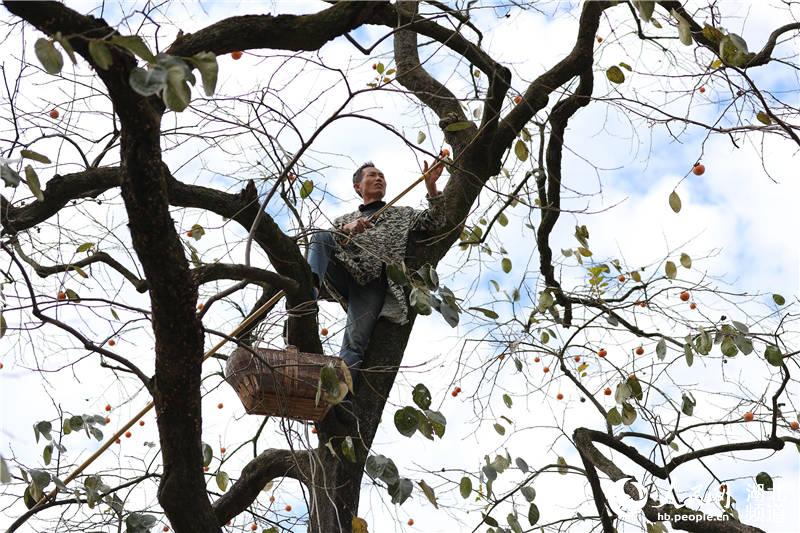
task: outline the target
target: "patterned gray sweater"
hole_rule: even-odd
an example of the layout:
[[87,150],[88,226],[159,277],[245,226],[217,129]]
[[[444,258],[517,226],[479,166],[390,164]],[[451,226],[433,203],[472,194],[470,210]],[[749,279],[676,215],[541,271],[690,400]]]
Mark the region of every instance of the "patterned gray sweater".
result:
[[[359,234],[349,237],[340,233],[334,233],[339,246],[335,256],[345,267],[358,284],[363,285],[379,277],[385,265],[402,263],[405,258],[406,247],[409,233],[414,230],[431,231],[443,228],[446,222],[444,200],[444,195],[441,193],[433,197],[426,196],[429,205],[428,209],[420,210],[409,207],[390,207],[381,214],[372,227]],[[403,324],[408,321],[408,308],[402,287],[388,279],[387,295],[381,314],[392,322]],[[358,210],[336,218],[333,223],[334,229],[340,231],[344,225],[366,215]]]

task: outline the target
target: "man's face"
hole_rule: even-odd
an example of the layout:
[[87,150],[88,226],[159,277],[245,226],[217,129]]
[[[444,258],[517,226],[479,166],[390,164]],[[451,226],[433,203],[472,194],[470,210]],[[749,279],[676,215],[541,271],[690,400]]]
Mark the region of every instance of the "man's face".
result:
[[380,200],[384,197],[386,190],[386,183],[384,175],[380,170],[374,167],[367,167],[362,170],[362,178],[360,182],[354,184],[354,188],[361,196],[365,202]]

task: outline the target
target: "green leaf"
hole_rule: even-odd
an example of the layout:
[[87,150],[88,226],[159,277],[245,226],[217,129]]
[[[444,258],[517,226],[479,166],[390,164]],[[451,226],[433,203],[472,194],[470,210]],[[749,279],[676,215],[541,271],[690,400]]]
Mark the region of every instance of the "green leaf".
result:
[[205,95],[210,97],[214,94],[217,82],[218,74],[218,64],[216,56],[213,52],[201,52],[192,56],[190,59],[198,69],[201,75]]
[[748,48],[746,42],[738,34],[730,33],[720,39],[719,54],[724,63],[738,67],[742,67],[746,65],[749,59],[748,54]]
[[511,408],[513,404],[513,402],[511,398],[508,394],[503,394],[502,398],[506,406],[506,407]]
[[612,426],[616,426],[622,424],[622,419],[621,415],[616,407],[614,407],[608,411],[607,416],[607,420]]
[[76,250],[76,253],[82,253],[87,252],[93,248],[94,247],[94,243],[87,242],[78,246]]
[[385,65],[383,63],[379,62],[376,66],[376,70],[378,74],[383,74],[385,69]]
[[691,367],[693,363],[694,355],[692,348],[691,343],[688,342],[684,344],[684,354],[687,364],[687,366]]
[[413,484],[409,479],[403,478],[398,480],[395,484],[389,486],[388,491],[392,498],[392,503],[402,505],[409,497],[413,489]]
[[749,328],[743,323],[733,320],[731,322],[735,328],[741,332],[741,333],[746,334],[749,332]]
[[682,413],[688,416],[693,416],[693,410],[696,405],[696,401],[691,395],[683,394],[682,397],[682,402],[681,409]]
[[637,417],[637,413],[633,406],[626,402],[622,406],[622,420],[623,424],[629,426],[633,424]]
[[57,74],[63,69],[63,59],[62,55],[55,47],[51,40],[43,38],[36,39],[35,46],[34,45],[36,55],[46,72],[50,74]]
[[392,263],[392,264],[387,265],[386,269],[387,273],[387,277],[392,281],[398,285],[403,286],[409,285],[409,280],[405,272],[405,269],[403,264]]
[[8,465],[4,459],[0,456],[0,484],[7,484],[11,482],[11,478],[10,471]]
[[735,344],[734,340],[729,336],[726,335],[723,340],[721,344],[721,353],[728,357],[735,357],[738,353],[738,349]]
[[625,76],[621,69],[615,65],[608,68],[606,72],[606,76],[611,83],[620,84],[625,81]]
[[142,38],[136,35],[125,36],[121,35],[115,35],[111,37],[111,43],[127,50],[149,63],[154,63],[156,59]]
[[507,517],[507,521],[513,533],[523,533],[523,530],[516,517],[513,513],[509,513]]
[[211,447],[207,444],[203,442],[202,446],[203,466],[209,466],[213,458],[213,452]]
[[300,189],[300,195],[301,199],[308,198],[314,189],[314,182],[311,180],[307,180],[303,182],[303,183]]
[[499,315],[494,311],[489,309],[478,307],[470,307],[469,310],[474,310],[480,312],[485,316],[490,319],[496,320],[495,319],[499,318]]
[[533,526],[537,523],[540,517],[540,513],[538,508],[535,503],[531,503],[529,507],[528,515],[527,515],[530,525]]
[[421,144],[425,141],[426,137],[426,135],[423,131],[419,131],[417,135],[417,141],[416,139],[417,144]]
[[757,484],[762,486],[763,490],[769,491],[773,490],[773,481],[771,477],[768,473],[764,472],[759,472],[761,473],[757,474],[755,479]]
[[409,300],[410,304],[419,315],[428,315],[432,314],[431,297],[427,290],[422,289],[419,287],[413,287],[409,295]]
[[156,94],[164,89],[167,85],[167,69],[160,65],[156,65],[148,69],[138,68],[134,68],[129,75],[129,83],[134,91],[139,94],[146,97]]
[[459,484],[459,488],[460,494],[462,498],[467,499],[470,495],[472,491],[472,483],[470,478],[466,476],[463,476]]
[[495,423],[493,426],[494,430],[500,435],[505,435],[506,430],[505,427],[498,423]]
[[408,406],[401,409],[397,410],[394,416],[394,422],[397,429],[404,437],[411,437],[417,431],[419,422],[416,409],[412,407]]
[[92,39],[89,43],[88,50],[93,61],[97,66],[97,67],[103,70],[107,70],[112,64],[113,60],[111,52],[107,44],[102,40]]
[[162,98],[166,106],[171,110],[177,112],[181,112],[187,108],[191,98],[190,87],[186,81],[171,81],[168,73],[168,83],[163,93],[163,97]]
[[780,367],[782,364],[782,354],[780,349],[776,346],[772,345],[768,345],[765,351],[764,355],[766,360],[773,366]]
[[474,126],[474,124],[470,121],[459,121],[461,122],[456,122],[449,125],[445,129],[445,131],[450,132],[455,132],[464,130]]
[[226,491],[229,481],[229,475],[223,471],[218,471],[215,477],[217,485],[222,492]]
[[539,299],[538,305],[537,307],[540,312],[543,312],[550,308],[555,302],[554,298],[550,292],[546,290],[541,293]]
[[524,162],[528,159],[529,155],[529,150],[525,142],[521,140],[517,140],[515,144],[514,150],[515,154],[519,160]]
[[691,31],[690,23],[678,13],[673,9],[671,12],[673,16],[674,16],[678,23],[678,27],[679,39],[681,43],[687,46],[691,46],[693,42]]
[[758,121],[765,125],[771,125],[772,121],[768,114],[763,111],[761,111],[757,113],[756,117]]
[[646,22],[651,22],[655,6],[655,0],[639,0],[634,3],[637,9],[642,20]]
[[564,457],[559,456],[557,459],[558,471],[560,475],[566,475],[568,472],[567,463]]
[[70,289],[66,289],[65,294],[66,292],[67,299],[71,301],[80,302],[80,298],[79,296],[74,290]]
[[782,306],[786,303],[785,298],[781,295],[776,293],[772,295],[773,300],[777,306]]
[[44,451],[42,453],[42,459],[44,459],[44,463],[45,465],[49,465],[51,460],[53,459],[53,446],[52,444],[48,444],[48,445],[44,447]]
[[424,480],[419,480],[418,484],[422,490],[427,499],[431,502],[436,509],[438,509],[438,505],[434,490],[434,489],[427,484]]
[[357,460],[352,438],[351,436],[346,436],[342,441],[341,445],[341,449],[343,456],[351,462],[355,463]]
[[64,37],[61,32],[57,32],[53,35],[53,39],[60,44],[69,57],[73,65],[77,62],[74,50],[68,39]]
[[677,276],[677,268],[674,262],[668,260],[665,264],[665,270],[666,276],[670,279],[675,279]]
[[348,390],[347,384],[340,381],[339,375],[336,370],[332,365],[324,365],[320,371],[320,376],[318,384],[318,398],[330,404],[335,405],[341,402],[347,394]]
[[504,227],[508,225],[508,219],[506,215],[502,212],[500,212],[497,219],[499,224]]
[[704,27],[702,31],[703,36],[707,39],[715,43],[719,43],[724,35],[719,29],[704,23]]
[[690,269],[692,265],[692,261],[691,257],[687,254],[686,253],[682,253],[680,257],[680,263],[684,268],[689,269]]
[[680,198],[676,191],[672,191],[669,196],[669,204],[672,210],[676,213],[680,212],[682,203]]
[[512,269],[512,264],[511,260],[507,257],[504,257],[501,261],[501,267],[504,273],[510,273]]
[[620,67],[624,68],[629,71],[632,71],[632,67],[628,64],[624,62],[620,62],[619,65]]
[[26,165],[25,170],[26,180],[29,188],[36,198],[40,201],[44,201],[44,195],[42,191],[38,176],[34,170],[30,165]]
[[531,502],[535,499],[536,493],[535,489],[529,486],[524,486],[520,488],[520,492],[521,492],[526,501]]
[[0,164],[0,178],[4,182],[5,186],[13,187],[17,187],[21,180],[21,176],[13,169],[6,163],[2,163],[4,164]]
[[425,410],[430,408],[431,402],[431,395],[429,390],[424,384],[420,383],[415,386],[412,392],[412,398],[415,404],[421,409]]
[[483,522],[492,527],[496,527],[499,525],[497,521],[492,517],[488,515],[482,513],[482,516]]
[[23,149],[20,153],[21,157],[28,159],[34,160],[41,163],[46,164],[51,164],[51,160],[46,156],[37,152],[31,150]]
[[660,339],[656,346],[656,353],[659,360],[663,360],[665,358],[666,354],[666,343],[664,339]]
[[753,352],[753,345],[751,340],[747,338],[742,335],[738,335],[733,339],[737,347],[744,355],[748,355]]

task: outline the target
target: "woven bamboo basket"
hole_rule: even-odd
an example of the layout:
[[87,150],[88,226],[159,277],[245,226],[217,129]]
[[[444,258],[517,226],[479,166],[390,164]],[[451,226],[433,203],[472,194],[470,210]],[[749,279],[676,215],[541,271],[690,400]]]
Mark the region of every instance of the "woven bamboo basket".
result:
[[257,355],[247,349],[239,347],[229,356],[225,371],[225,379],[236,391],[247,413],[269,416],[277,416],[306,421],[321,421],[332,406],[321,398],[317,406],[316,398],[321,369],[324,365],[333,364],[342,380],[340,358],[297,351],[296,347],[290,346],[285,350],[279,350],[263,348],[253,348]]

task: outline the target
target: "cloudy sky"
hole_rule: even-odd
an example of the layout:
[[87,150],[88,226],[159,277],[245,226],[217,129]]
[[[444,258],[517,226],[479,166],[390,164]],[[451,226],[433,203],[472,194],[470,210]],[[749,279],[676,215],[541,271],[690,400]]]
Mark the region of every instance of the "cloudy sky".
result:
[[[565,210],[551,240],[553,249],[575,248],[574,225],[588,225],[594,261],[620,260],[626,270],[646,267],[643,277],[659,277],[664,260],[687,253],[695,259],[691,270],[681,269],[680,286],[698,284],[730,294],[725,299],[704,291],[695,297],[701,314],[688,317],[673,293],[659,302],[670,319],[647,311],[636,315],[640,325],[683,338],[686,319],[698,324],[726,316],[769,330],[774,326],[772,292],[795,300],[800,262],[791,229],[797,227],[795,146],[775,135],[716,135],[696,126],[655,123],[668,113],[704,124],[754,124],[758,108],[746,97],[729,107],[737,89],[696,65],[711,63],[712,56],[664,39],[669,55],[631,35],[630,11],[622,7],[611,10],[601,24],[595,59],[595,102],[574,116],[567,133],[564,164]],[[595,411],[580,402],[580,393],[555,372],[546,377],[526,352],[524,372],[495,357],[522,333],[470,314],[453,330],[436,314],[418,318],[373,451],[393,458],[405,477],[425,480],[437,490],[441,509],[435,510],[418,491],[401,508],[391,504],[385,490],[365,484],[360,512],[373,531],[410,530],[405,522],[412,517],[418,530],[429,532],[471,531],[481,521],[476,502],[462,500],[455,485],[463,473],[477,474],[485,456],[508,453],[540,468],[560,457],[581,466],[568,437],[576,426],[605,427]],[[211,100],[194,91],[193,108],[182,114],[168,113],[164,119],[166,160],[180,180],[237,191],[245,179],[256,179],[263,190],[277,167],[242,124],[253,119],[254,107],[233,98],[244,93],[290,113],[306,140],[347,98],[347,89],[364,90],[374,75],[374,62],[392,63],[391,39],[366,57],[344,39],[336,39],[315,55],[253,50],[238,61],[221,56],[218,92]],[[31,423],[57,417],[56,405],[70,413],[101,413],[106,404],[112,405],[112,430],[149,400],[132,379],[117,380],[57,329],[43,328],[10,334],[3,341],[1,453],[31,468],[41,467],[41,443],[34,444]],[[314,180],[314,193],[297,207],[304,221],[321,225],[358,205],[349,183],[352,170],[370,158],[387,174],[390,198],[418,175],[425,155],[413,151],[395,134],[375,123],[351,118],[336,121],[321,132],[302,161],[302,180]],[[521,204],[507,212],[510,224],[492,230],[492,254],[452,250],[438,268],[441,279],[471,306],[492,307],[506,321],[513,313],[525,320],[536,298],[538,258],[527,222],[539,223]],[[570,51],[577,28],[578,3],[544,2],[529,10],[485,2],[472,16],[484,35],[483,48],[514,71],[513,89],[517,92]],[[32,139],[44,132],[68,131],[93,137],[110,129],[108,102],[98,95],[99,82],[81,61],[60,80],[26,68],[17,103]],[[697,420],[740,417],[740,396],[759,397],[773,374],[760,358],[740,356],[723,365],[718,352],[687,369],[679,357],[659,386],[676,402],[687,389],[698,399]],[[77,242],[93,242],[135,268],[118,190],[102,195],[103,206],[83,204],[33,236],[42,262],[70,262]],[[773,456],[760,453],[710,459],[706,464],[728,482],[740,510],[746,507],[753,475],[763,470],[774,474],[776,499],[800,489],[800,455],[788,448]],[[427,135],[420,147],[436,153],[443,144],[434,119],[392,83],[387,89],[360,94],[346,109],[375,118],[415,142],[420,131]],[[323,2],[169,4],[157,15],[167,21],[157,37],[160,48],[171,42],[178,28],[188,33],[232,14],[314,12],[326,7]],[[204,441],[231,449],[254,433],[261,421],[245,415],[232,389],[220,381],[218,363],[211,362],[205,384]],[[152,372],[152,337],[144,320],[125,324],[111,319],[107,306],[91,314],[62,308],[51,311],[99,339],[115,337],[120,353]],[[533,483],[543,523],[595,512],[586,482],[577,476],[545,473]],[[410,403],[411,388],[424,381],[449,424],[442,441],[400,437],[390,420],[396,408]],[[203,213],[177,209],[174,217],[181,232],[200,222],[208,233],[194,244],[203,260],[243,261],[245,231]],[[719,4],[725,29],[741,34],[754,50],[790,15],[777,7],[753,9],[755,3],[728,1]],[[159,459],[153,414],[120,446],[99,463],[120,477]],[[88,281],[71,276],[36,281],[43,294],[51,295],[64,284],[86,294],[101,294],[135,307],[147,307],[147,300],[111,274],[95,270]],[[421,51],[428,69],[461,98],[470,95],[470,68],[434,45]],[[794,106],[798,106],[797,78],[787,66],[771,65],[752,71],[754,81]],[[682,496],[716,497],[716,487],[700,464],[679,468],[672,483]],[[35,146],[59,163],[40,172],[43,179],[78,169],[80,160],[68,144],[50,138]],[[600,329],[589,330],[581,344],[615,346],[608,360],[623,366],[636,338]],[[7,76],[17,76],[21,57],[33,62],[35,31],[10,28]],[[743,440],[761,431],[736,426],[723,432],[694,433],[690,445]],[[141,18],[124,19],[132,4],[107,4],[102,15],[123,33],[136,32]],[[214,330],[231,330],[238,321],[232,304],[217,304],[204,320]],[[770,532],[788,532],[795,519],[783,510],[750,521]],[[558,257],[564,286],[581,288],[587,275],[572,258]],[[263,112],[267,130],[289,154],[298,148],[298,138]],[[509,191],[533,162],[519,163],[512,154],[505,164],[510,176],[491,181],[500,191]],[[288,482],[274,490],[279,504],[292,503],[294,516],[306,512],[295,486]],[[67,443],[67,461],[80,462],[97,443],[76,437]],[[277,200],[266,209],[289,233],[297,230],[289,211]],[[271,421],[258,449],[287,446],[281,428]],[[605,80],[605,69],[622,61],[633,67],[622,86]],[[377,42],[387,29],[369,26],[352,33],[363,46]],[[343,327],[341,311],[326,303],[321,321],[334,332]],[[494,196],[483,195],[470,222],[497,212]],[[145,485],[132,501],[141,508],[156,504],[155,485]],[[776,48],[775,55],[797,62],[797,38]],[[523,477],[512,469],[494,487],[500,495]],[[224,468],[234,479],[250,450],[226,461]],[[676,31],[661,12],[662,31],[649,26],[648,34],[675,37]],[[491,279],[509,294],[518,287],[523,297],[513,304],[492,288]],[[666,199],[673,189],[681,195],[683,210],[673,214]],[[0,513],[0,526],[21,514],[19,503]],[[421,187],[402,200],[406,205],[423,206]],[[265,345],[280,346],[278,327],[265,331]],[[647,362],[629,370],[653,376],[660,370]],[[515,267],[507,274],[500,269],[501,247]],[[2,192],[17,201],[30,194],[23,187]],[[2,109],[4,139],[9,138],[9,105]],[[641,479],[641,471],[615,456],[621,468]],[[598,391],[609,374],[597,373],[589,388]],[[703,177],[689,173],[698,160],[707,167]],[[661,397],[652,404],[657,413],[670,416]],[[235,302],[251,305],[257,294],[245,292]],[[10,326],[19,328],[24,315],[8,313]],[[93,158],[103,147],[79,141]],[[52,107],[62,109],[60,122],[45,117]],[[207,140],[186,140],[183,130],[208,136]],[[572,332],[551,327],[560,343]],[[455,400],[448,393],[456,383],[465,391]],[[86,13],[96,8],[94,2],[72,6]],[[153,49],[156,41],[150,26],[143,32]],[[495,422],[508,426],[505,437],[494,432]],[[493,515],[502,519],[512,509],[502,505]],[[206,299],[226,285],[202,289]],[[338,335],[325,345],[336,354]],[[597,396],[607,409],[614,404],[612,398]],[[503,393],[514,399],[511,409],[503,405]],[[636,423],[632,429],[651,432],[650,425]],[[242,515],[234,525],[250,524],[252,518]],[[588,531],[587,524],[575,523],[574,531]],[[642,530],[635,520],[624,531]],[[112,152],[103,163],[112,164],[118,159]],[[464,99],[470,112],[480,104]],[[654,344],[644,344],[653,361]],[[136,316],[120,309],[123,319]],[[796,414],[796,403],[784,408]]]

